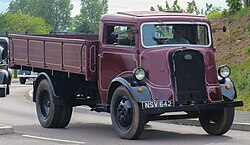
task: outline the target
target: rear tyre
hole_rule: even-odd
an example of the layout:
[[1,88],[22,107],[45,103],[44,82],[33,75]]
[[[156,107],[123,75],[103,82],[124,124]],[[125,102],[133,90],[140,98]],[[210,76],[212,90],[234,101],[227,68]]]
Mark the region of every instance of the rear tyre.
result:
[[26,78],[21,77],[19,78],[20,84],[25,84],[26,82]]
[[37,115],[40,123],[43,127],[48,128],[62,128],[66,127],[69,123],[71,118],[72,112],[72,107],[70,106],[60,106],[54,103],[53,98],[55,96],[53,96],[51,88],[47,80],[45,79],[44,78],[39,84],[37,88],[36,97],[36,105]]
[[213,135],[222,135],[224,134],[231,128],[234,118],[235,109],[232,106],[231,108],[227,108],[216,110],[211,110],[204,112],[203,112],[199,118],[200,123],[203,128],[208,134]]
[[112,97],[111,104],[111,118],[113,126],[116,132],[120,138],[127,139],[138,139],[141,134],[144,128],[145,123],[144,118],[141,107],[132,97],[129,92],[124,86],[119,86],[115,91]]

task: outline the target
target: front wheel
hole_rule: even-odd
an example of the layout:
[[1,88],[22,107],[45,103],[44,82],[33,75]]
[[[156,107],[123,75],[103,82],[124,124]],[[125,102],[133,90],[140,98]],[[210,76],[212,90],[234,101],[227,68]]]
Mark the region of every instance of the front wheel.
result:
[[235,109],[232,107],[228,108],[227,108],[216,110],[211,110],[203,112],[199,118],[200,123],[203,128],[208,134],[213,135],[222,135],[224,134],[231,128],[234,118]]
[[60,106],[54,103],[53,98],[55,96],[53,96],[51,88],[47,80],[45,79],[44,78],[39,84],[37,88],[36,97],[36,105],[37,115],[40,123],[43,127],[48,128],[62,128],[66,127],[69,123],[71,118],[72,112],[72,107],[70,106]]
[[142,112],[141,106],[133,99],[129,92],[124,86],[119,86],[115,91],[112,97],[111,104],[111,117],[113,126],[116,132],[120,138],[127,139],[138,139],[141,134],[144,128],[144,124],[145,124],[144,120],[144,116]]

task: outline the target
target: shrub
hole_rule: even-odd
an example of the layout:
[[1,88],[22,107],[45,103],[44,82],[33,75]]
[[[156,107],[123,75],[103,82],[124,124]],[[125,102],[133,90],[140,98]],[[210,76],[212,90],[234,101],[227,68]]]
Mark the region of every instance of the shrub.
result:
[[11,13],[3,13],[5,14],[0,14],[0,31],[8,31],[17,33],[21,33],[28,32],[32,34],[47,34],[50,32],[51,28],[51,26],[47,24],[43,18],[41,18],[29,15],[29,14]]
[[245,52],[250,54],[250,44],[246,44],[245,46],[244,44],[244,48]]
[[250,22],[247,27],[248,34],[250,37]]
[[216,18],[221,18],[222,17],[222,13],[220,12],[213,12],[215,13],[210,13],[207,15],[208,19],[212,20]]

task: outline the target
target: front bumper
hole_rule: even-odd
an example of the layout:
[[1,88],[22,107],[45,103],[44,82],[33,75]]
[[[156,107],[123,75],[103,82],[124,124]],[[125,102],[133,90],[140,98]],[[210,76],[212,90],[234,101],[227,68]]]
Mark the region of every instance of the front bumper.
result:
[[143,112],[146,114],[160,114],[168,112],[175,112],[186,111],[184,112],[193,111],[197,111],[208,110],[219,109],[231,107],[238,107],[243,106],[243,101],[232,101],[228,102],[220,102],[204,104],[185,105],[181,106],[176,106],[161,108],[151,108],[143,109]]

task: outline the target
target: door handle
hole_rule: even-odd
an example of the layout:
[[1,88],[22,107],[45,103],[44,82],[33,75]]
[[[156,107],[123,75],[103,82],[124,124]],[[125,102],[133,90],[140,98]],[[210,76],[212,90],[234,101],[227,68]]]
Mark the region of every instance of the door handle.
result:
[[98,55],[98,57],[103,58],[104,58],[103,53],[104,52],[100,52]]

